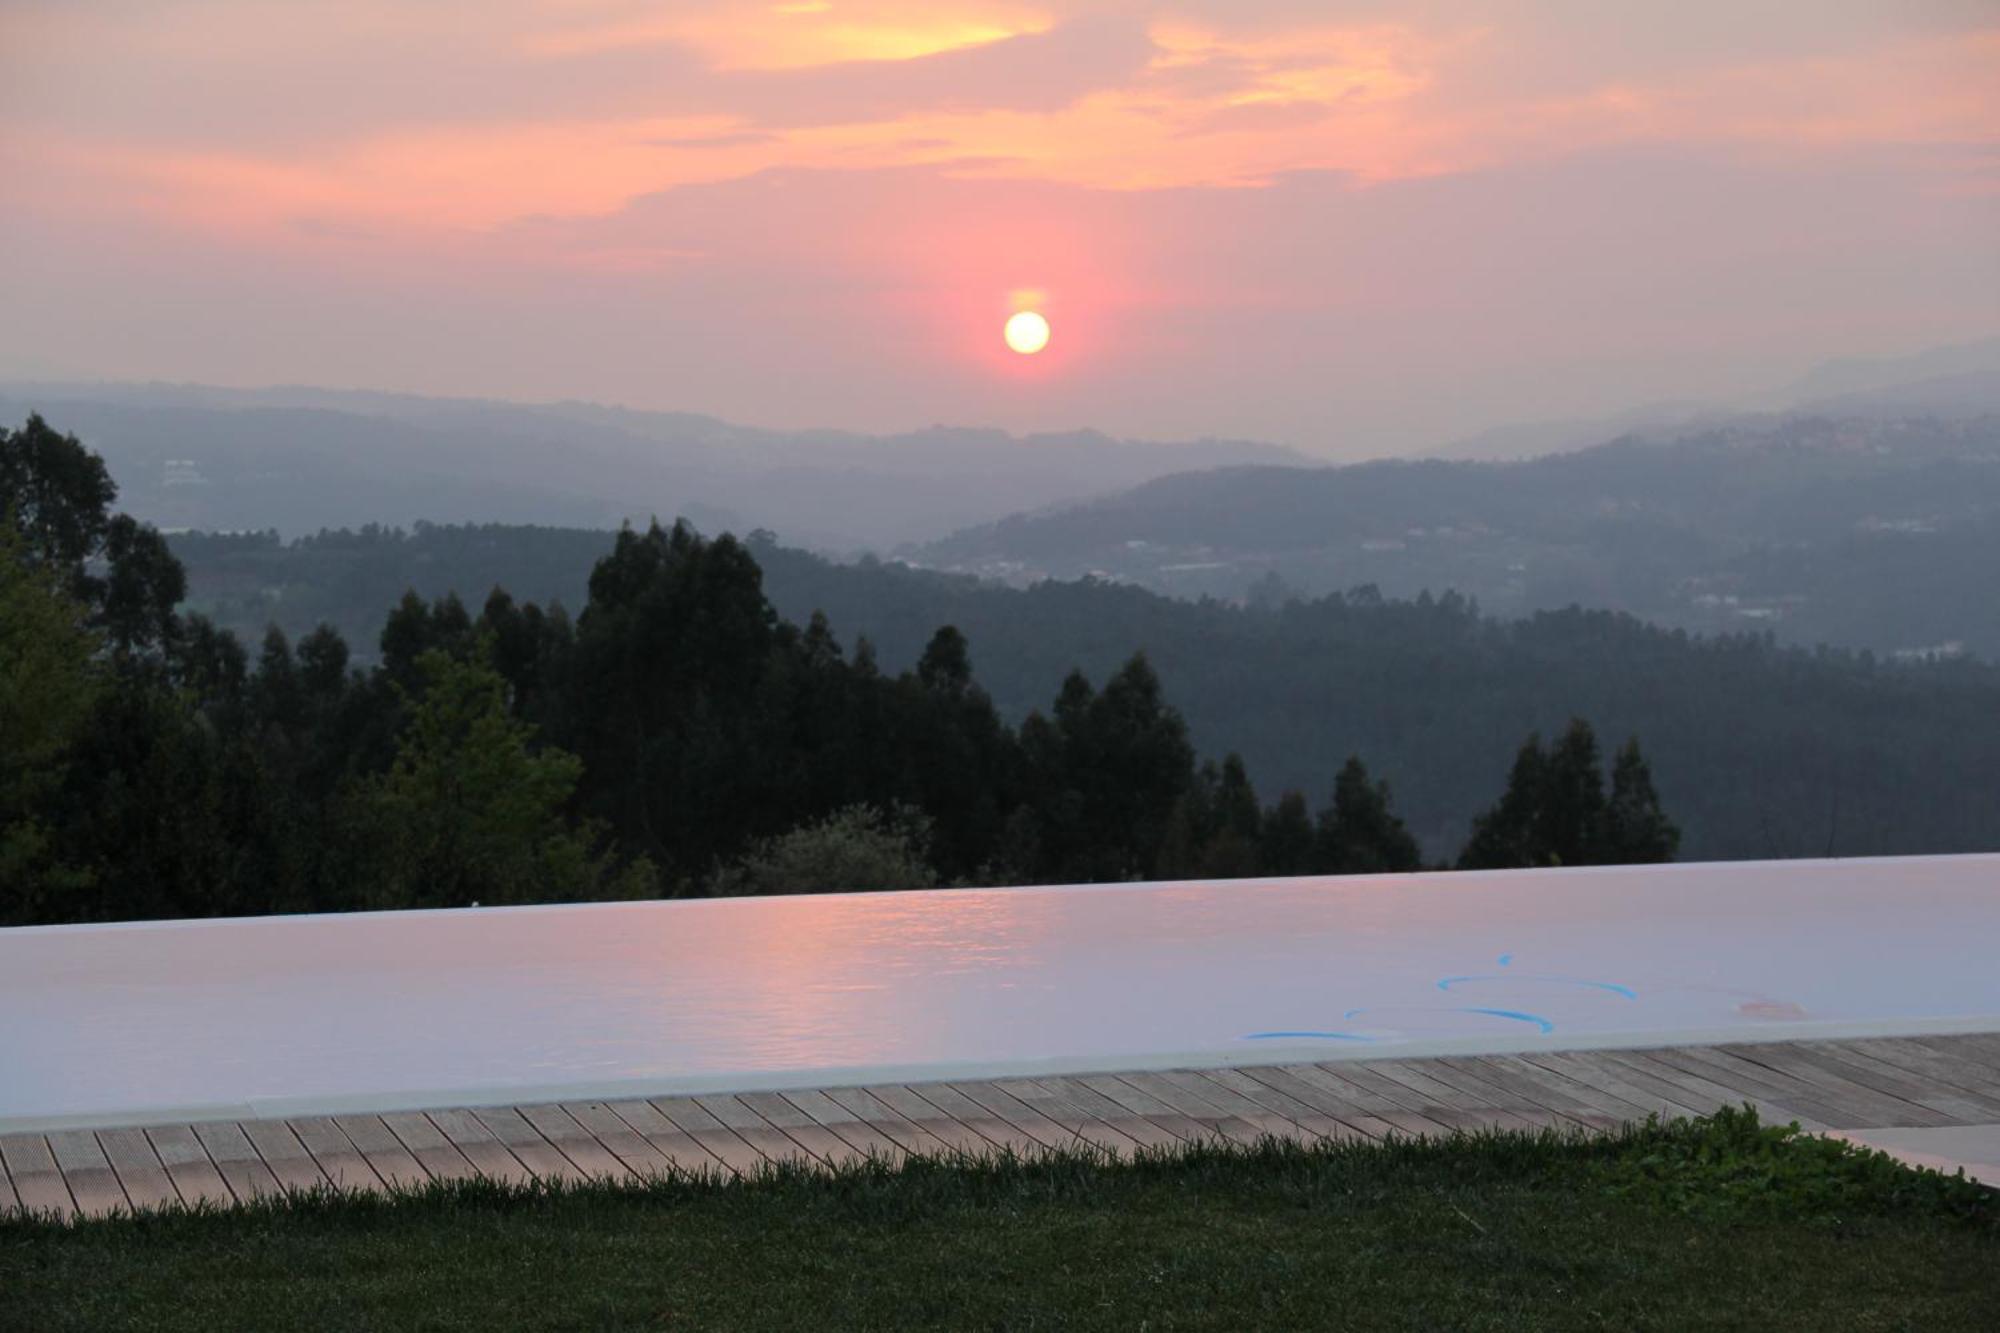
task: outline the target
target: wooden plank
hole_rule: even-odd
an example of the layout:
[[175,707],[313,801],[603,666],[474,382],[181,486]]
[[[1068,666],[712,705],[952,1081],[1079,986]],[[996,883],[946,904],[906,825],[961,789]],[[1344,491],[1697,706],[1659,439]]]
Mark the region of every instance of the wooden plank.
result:
[[47,1142],[41,1135],[19,1133],[0,1136],[0,1156],[21,1206],[30,1212],[55,1214],[66,1219],[75,1216],[79,1208]]
[[1485,1056],[1481,1065],[1509,1078],[1509,1087],[1524,1092],[1539,1091],[1539,1106],[1548,1110],[1559,1104],[1574,1107],[1579,1115],[1602,1117],[1615,1124],[1644,1121],[1650,1110],[1643,1100],[1630,1102],[1611,1089],[1591,1082],[1567,1078],[1519,1055]]
[[1910,1039],[1874,1038],[1833,1044],[1866,1052],[1878,1059],[1893,1063],[1927,1078],[1933,1078],[1955,1087],[1985,1095],[2000,1094],[2000,1073],[1954,1054],[1946,1054]]
[[1102,1098],[1072,1087],[1064,1080],[1015,1079],[996,1083],[996,1087],[1014,1096],[1105,1151],[1126,1158],[1142,1147],[1171,1148],[1179,1142],[1178,1138],[1138,1117],[1127,1116],[1115,1104],[1107,1107]]
[[114,1171],[132,1207],[136,1210],[155,1210],[179,1204],[179,1195],[142,1129],[133,1128],[114,1128],[97,1132],[97,1138],[107,1160]]
[[1700,1061],[1725,1072],[1731,1072],[1747,1083],[1753,1083],[1782,1105],[1804,1105],[1808,1100],[1840,1118],[1837,1129],[1879,1124],[1897,1113],[1892,1100],[1877,1098],[1863,1089],[1842,1087],[1823,1075],[1808,1078],[1751,1055],[1745,1048],[1713,1047],[1675,1051],[1674,1056],[1683,1062]]
[[680,1162],[657,1149],[603,1101],[571,1101],[561,1106],[576,1126],[625,1166],[628,1172],[645,1179],[665,1179],[680,1170]]
[[[985,1080],[971,1080],[950,1083],[949,1091],[966,1098],[1051,1150],[1065,1150],[1093,1146],[1079,1134],[1044,1115],[1040,1111]],[[933,1088],[927,1088],[926,1096],[934,1098],[944,1095]]]
[[864,1156],[892,1166],[900,1166],[908,1154],[901,1144],[878,1129],[869,1125],[820,1090],[793,1090],[779,1094],[799,1111],[846,1142]]
[[1307,1138],[1341,1142],[1364,1140],[1368,1137],[1360,1131],[1275,1088],[1256,1080],[1240,1069],[1189,1071],[1191,1077],[1213,1082],[1265,1108],[1266,1112],[1289,1121]]
[[1966,1061],[1977,1063],[2000,1076],[2000,1034],[1953,1034],[1913,1038],[1918,1041]]
[[500,1108],[478,1108],[473,1111],[474,1116],[531,1171],[540,1179],[577,1183],[586,1179],[586,1173],[550,1142],[513,1107]]
[[1369,1062],[1371,1071],[1404,1084],[1423,1099],[1418,1109],[1424,1116],[1465,1132],[1499,1129],[1530,1131],[1543,1127],[1541,1123],[1507,1107],[1522,1100],[1486,1082],[1427,1060],[1407,1062],[1390,1060]]
[[1000,1150],[1024,1159],[1042,1156],[1048,1151],[1047,1145],[1028,1130],[995,1113],[951,1085],[939,1083],[909,1085],[907,1091],[935,1108],[938,1114],[970,1129]]
[[331,1117],[304,1117],[286,1122],[302,1145],[310,1154],[331,1185],[340,1190],[380,1190],[385,1183]]
[[1881,1124],[1936,1127],[1955,1123],[1953,1118],[1888,1093],[1880,1092],[1850,1077],[1839,1069],[1780,1043],[1739,1043],[1714,1048],[1715,1052],[1748,1061],[1815,1091],[1815,1095],[1853,1107],[1857,1113],[1886,1117]]
[[1475,1078],[1496,1090],[1496,1096],[1505,1100],[1503,1104],[1518,1106],[1522,1109],[1549,1113],[1580,1128],[1595,1128],[1587,1117],[1597,1114],[1594,1108],[1578,1096],[1546,1087],[1525,1075],[1486,1057],[1449,1057],[1432,1061],[1454,1075]]
[[475,1179],[478,1173],[471,1163],[422,1112],[393,1112],[380,1115],[380,1120],[433,1180],[445,1182]]
[[796,1165],[807,1165],[824,1160],[806,1149],[797,1139],[769,1121],[764,1116],[737,1097],[723,1094],[697,1096],[692,1099],[702,1110],[706,1111],[723,1127],[768,1161]]
[[[1826,1043],[1850,1054],[1906,1071],[1925,1084],[1952,1090],[1960,1095],[1978,1098],[1983,1103],[2000,1104],[2000,1080],[1988,1079],[1979,1067],[1915,1043],[1886,1039],[1873,1039],[1867,1041]],[[2000,1114],[1991,1119],[2000,1123]]]
[[1502,1128],[1526,1131],[1541,1128],[1544,1122],[1532,1118],[1541,1108],[1526,1105],[1524,1099],[1490,1082],[1460,1070],[1447,1068],[1434,1060],[1413,1061],[1370,1060],[1369,1071],[1405,1085],[1420,1098],[1415,1110],[1458,1131],[1471,1132]]
[[1689,1048],[1666,1048],[1645,1052],[1645,1058],[1704,1078],[1734,1094],[1735,1102],[1752,1101],[1761,1111],[1767,1106],[1780,1115],[1807,1114],[1831,1127],[1853,1127],[1869,1117],[1857,1117],[1853,1111],[1820,1098],[1810,1086],[1779,1078],[1775,1073],[1751,1062],[1705,1049]]
[[1144,1077],[1153,1081],[1154,1090],[1162,1099],[1190,1114],[1198,1106],[1210,1108],[1207,1114],[1221,1116],[1248,1129],[1252,1136],[1251,1142],[1260,1146],[1269,1139],[1306,1143],[1317,1137],[1303,1129],[1293,1117],[1275,1112],[1258,1100],[1247,1096],[1220,1082],[1205,1077],[1197,1070],[1154,1071]]
[[649,1103],[661,1114],[733,1173],[744,1176],[754,1176],[762,1171],[767,1159],[725,1126],[712,1114],[690,1098],[656,1098]]
[[1369,1070],[1363,1061],[1349,1061],[1338,1067],[1325,1063],[1291,1067],[1305,1080],[1318,1081],[1338,1094],[1345,1087],[1356,1098],[1366,1098],[1368,1114],[1405,1136],[1448,1137],[1454,1128],[1441,1120],[1431,1120],[1421,1113],[1426,1100],[1394,1080]]
[[[1187,1141],[1232,1143],[1248,1147],[1260,1146],[1269,1133],[1250,1120],[1154,1071],[1134,1071],[1122,1074],[1088,1076],[1077,1081]],[[1252,1106],[1253,1115],[1262,1113]]]
[[666,1160],[634,1133],[631,1143],[620,1143],[646,1165],[643,1172],[636,1172],[615,1152],[582,1127],[561,1105],[537,1105],[516,1108],[522,1117],[565,1155],[590,1179],[604,1181],[624,1181],[637,1174],[663,1173],[670,1168]]
[[955,1155],[952,1146],[886,1105],[868,1089],[857,1087],[827,1089],[827,1095],[859,1120],[897,1142],[907,1153],[945,1160]]
[[1350,1069],[1345,1075],[1324,1064],[1307,1063],[1283,1066],[1285,1072],[1342,1100],[1358,1112],[1374,1116],[1382,1112],[1409,1109],[1406,1091],[1379,1076]]
[[1318,1113],[1338,1122],[1365,1138],[1375,1140],[1395,1131],[1394,1127],[1370,1114],[1346,1097],[1313,1080],[1306,1079],[1289,1067],[1271,1066],[1242,1067],[1240,1073],[1314,1108]]
[[1075,1075],[1057,1079],[1038,1080],[1045,1086],[1055,1086],[1081,1108],[1095,1113],[1102,1119],[1127,1130],[1143,1146],[1174,1150],[1188,1143],[1212,1144],[1229,1141],[1230,1136],[1173,1106],[1147,1090],[1117,1075]]
[[57,1166],[62,1171],[81,1216],[102,1217],[130,1211],[130,1203],[94,1133],[88,1130],[51,1131],[46,1138]]
[[331,1183],[299,1139],[283,1120],[251,1120],[240,1123],[244,1133],[283,1190],[308,1190]]
[[1155,1097],[1179,1113],[1246,1146],[1262,1146],[1270,1139],[1301,1141],[1306,1137],[1293,1120],[1273,1113],[1260,1104],[1210,1080],[1201,1078],[1196,1071],[1186,1069],[1132,1072],[1118,1076],[1127,1084]]
[[727,1165],[695,1140],[683,1132],[649,1103],[635,1100],[601,1103],[603,1110],[613,1115],[638,1134],[679,1172],[696,1179],[722,1179],[733,1174]]
[[1952,1123],[1962,1125],[2000,1122],[2000,1098],[1982,1099],[1977,1094],[1961,1092],[1933,1079],[1913,1075],[1872,1055],[1853,1053],[1833,1043],[1798,1043],[1795,1054],[1801,1061],[1834,1071],[1856,1083],[1948,1117]]
[[1433,1060],[1403,1062],[1390,1058],[1367,1061],[1368,1073],[1395,1083],[1416,1096],[1413,1107],[1426,1114],[1433,1110],[1484,1111],[1493,1110],[1516,1099],[1482,1080],[1455,1073]]
[[1344,1089],[1351,1098],[1366,1106],[1368,1114],[1399,1134],[1429,1137],[1448,1136],[1453,1128],[1442,1121],[1426,1122],[1421,1110],[1427,1101],[1398,1082],[1367,1068],[1365,1062],[1351,1061],[1337,1066],[1325,1063],[1294,1067],[1302,1078],[1319,1082],[1338,1095]]
[[234,1195],[190,1125],[151,1127],[144,1132],[184,1204],[191,1206],[205,1205],[221,1207],[234,1203]]
[[1371,1105],[1389,1106],[1393,1104],[1371,1093],[1329,1080],[1315,1066],[1261,1066],[1242,1069],[1244,1074],[1313,1106],[1322,1113],[1353,1125],[1355,1117],[1369,1116]]
[[1753,1106],[1765,1123],[1782,1124],[1796,1120],[1804,1130],[1818,1130],[1832,1127],[1812,1112],[1795,1105],[1782,1106],[1737,1084],[1722,1082],[1726,1077],[1705,1066],[1683,1066],[1665,1058],[1660,1050],[1621,1050],[1597,1051],[1597,1056],[1627,1069],[1634,1078],[1648,1077],[1685,1090],[1686,1096],[1710,1098],[1716,1109],[1740,1106],[1747,1103]]
[[233,1122],[211,1122],[194,1125],[193,1130],[208,1152],[209,1157],[239,1201],[278,1196],[282,1191],[275,1176],[265,1164],[240,1125]]
[[[1894,1099],[1879,1097],[1856,1085],[1847,1084],[1821,1071],[1807,1070],[1802,1074],[1795,1062],[1762,1056],[1747,1046],[1737,1045],[1675,1051],[1676,1059],[1702,1061],[1719,1070],[1735,1073],[1740,1080],[1771,1090],[1767,1094],[1781,1104],[1804,1104],[1809,1100],[1834,1112],[1846,1123],[1835,1123],[1836,1129],[1892,1123],[1903,1110]],[[1911,1106],[1909,1112],[1929,1118],[1923,1123],[1935,1123],[1936,1117]]]
[[1558,1068],[1579,1067],[1578,1077],[1618,1077],[1640,1092],[1649,1093],[1687,1109],[1690,1114],[1705,1115],[1735,1102],[1725,1091],[1712,1085],[1704,1087],[1683,1079],[1677,1070],[1649,1063],[1621,1061],[1614,1052],[1600,1051],[1538,1054],[1537,1060],[1554,1063]]
[[1033,1081],[1070,1114],[1123,1135],[1140,1148],[1173,1151],[1190,1142],[1207,1141],[1216,1137],[1195,1122],[1176,1114],[1153,1099],[1132,1095],[1132,1104],[1148,1104],[1165,1113],[1156,1115],[1139,1114],[1126,1104],[1093,1087],[1087,1078],[1064,1077],[1040,1079]]
[[333,1122],[363,1156],[371,1168],[389,1189],[414,1189],[422,1186],[431,1179],[425,1168],[379,1116],[359,1114],[332,1116]]
[[[949,1153],[957,1159],[987,1159],[1002,1151],[1002,1147],[981,1130],[945,1114],[912,1089],[902,1085],[880,1085],[868,1089],[876,1099],[932,1137],[944,1143]],[[999,1131],[995,1121],[991,1127]]]
[[4,1159],[0,1159],[0,1218],[20,1209],[20,1204],[5,1166]]
[[1963,1071],[1966,1078],[1977,1080],[1983,1091],[2000,1085],[2000,1057],[1991,1057],[1957,1037],[1936,1037],[1914,1036],[1895,1040],[1898,1046],[1913,1047],[1950,1062]]
[[822,1126],[780,1095],[773,1092],[747,1092],[735,1094],[735,1098],[773,1127],[781,1131],[812,1156],[834,1167],[850,1166],[863,1160],[865,1155],[851,1144]]
[[526,1185],[535,1179],[534,1173],[471,1112],[464,1109],[442,1109],[427,1113],[427,1117],[434,1127],[464,1158],[481,1177],[510,1185]]
[[1590,1061],[1590,1052],[1553,1053],[1535,1052],[1516,1057],[1569,1082],[1600,1090],[1637,1108],[1642,1116],[1656,1114],[1663,1120],[1700,1115],[1702,1110],[1665,1090],[1667,1085],[1662,1084],[1650,1089],[1609,1061]]

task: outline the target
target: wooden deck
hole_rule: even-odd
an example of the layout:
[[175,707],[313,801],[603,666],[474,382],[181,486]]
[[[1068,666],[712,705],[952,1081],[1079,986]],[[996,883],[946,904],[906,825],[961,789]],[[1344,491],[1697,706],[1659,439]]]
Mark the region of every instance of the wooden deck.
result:
[[642,1178],[676,1168],[719,1174],[751,1173],[768,1160],[831,1165],[873,1155],[1035,1152],[1087,1143],[1118,1155],[1212,1138],[1248,1143],[1270,1134],[1301,1140],[1436,1136],[1486,1126],[1603,1130],[1653,1114],[1691,1116],[1748,1100],[1769,1118],[1823,1131],[2000,1125],[2000,1034],[1363,1061],[883,1086],[143,1127],[0,1135],[0,1211],[21,1208],[84,1216],[202,1201],[223,1204],[321,1184],[366,1189],[481,1176],[508,1181]]

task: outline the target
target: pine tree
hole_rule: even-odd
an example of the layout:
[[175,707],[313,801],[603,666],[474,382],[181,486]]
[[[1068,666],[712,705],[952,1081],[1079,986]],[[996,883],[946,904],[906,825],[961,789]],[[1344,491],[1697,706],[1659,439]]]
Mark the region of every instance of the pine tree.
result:
[[1475,819],[1471,835],[1457,862],[1460,869],[1516,868],[1546,864],[1539,828],[1547,762],[1539,734],[1531,734],[1517,753],[1503,794],[1495,805]]
[[1536,822],[1537,864],[1560,865],[1592,864],[1598,857],[1606,806],[1599,751],[1592,727],[1581,719],[1573,719],[1551,750],[1542,772],[1540,807]]
[[1359,757],[1349,757],[1336,778],[1333,802],[1319,816],[1317,857],[1321,873],[1350,874],[1415,871],[1421,867],[1421,851],[1401,819],[1393,813],[1387,782],[1373,782]]
[[1663,810],[1648,767],[1635,736],[1620,747],[1614,762],[1610,799],[1606,811],[1597,859],[1610,865],[1672,862],[1679,845],[1680,831]]
[[1459,860],[1460,868],[1473,869],[1631,863],[1670,860],[1678,844],[1679,832],[1665,816],[1635,739],[1627,742],[1615,759],[1610,798],[1606,798],[1596,739],[1587,721],[1573,720],[1554,748],[1544,752],[1538,736],[1531,736],[1519,752],[1502,798],[1477,820]]
[[1200,876],[1213,879],[1242,878],[1261,873],[1259,843],[1264,817],[1241,757],[1233,752],[1225,757],[1215,782],[1212,830],[1201,858]]
[[1305,795],[1297,791],[1288,791],[1283,794],[1264,820],[1261,848],[1261,860],[1264,873],[1276,876],[1294,876],[1310,874],[1315,870],[1315,832]]

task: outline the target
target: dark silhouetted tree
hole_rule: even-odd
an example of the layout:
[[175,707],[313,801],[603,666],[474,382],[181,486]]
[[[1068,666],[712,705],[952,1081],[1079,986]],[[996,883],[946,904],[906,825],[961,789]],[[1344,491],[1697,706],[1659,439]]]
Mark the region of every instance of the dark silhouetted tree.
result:
[[377,851],[365,891],[389,906],[445,906],[636,896],[652,889],[652,877],[643,862],[620,875],[593,848],[589,831],[573,827],[562,813],[581,774],[581,761],[563,751],[533,746],[531,728],[509,716],[501,675],[481,661],[459,661],[441,649],[432,649],[416,663],[423,693],[414,700],[390,771],[366,782],[357,794],[356,813],[361,833]]
[[1305,795],[1296,791],[1288,791],[1281,796],[1264,821],[1261,848],[1264,873],[1279,876],[1294,876],[1314,873],[1318,868],[1315,831]]
[[1531,736],[1519,752],[1501,800],[1475,820],[1472,834],[1458,861],[1461,869],[1567,866],[1670,860],[1680,835],[1663,812],[1635,738],[1622,748],[1615,764],[1612,795],[1607,801],[1596,738],[1587,721],[1573,720],[1553,748],[1544,750],[1538,736]]
[[1611,790],[1598,855],[1605,864],[1632,864],[1672,862],[1679,846],[1680,829],[1666,816],[1636,738],[1631,738],[1619,750],[1614,761]]
[[1331,804],[1319,815],[1317,831],[1317,867],[1322,873],[1351,874],[1413,871],[1421,867],[1420,849],[1400,818],[1392,811],[1388,783],[1372,781],[1359,757],[1350,757],[1337,775]]

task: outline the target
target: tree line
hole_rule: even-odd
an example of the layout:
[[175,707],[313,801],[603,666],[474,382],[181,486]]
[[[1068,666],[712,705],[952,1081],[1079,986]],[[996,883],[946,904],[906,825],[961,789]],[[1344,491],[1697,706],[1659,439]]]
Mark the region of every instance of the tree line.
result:
[[[116,489],[101,459],[36,416],[0,437],[0,917],[13,923],[570,900],[653,895],[1414,870],[1422,859],[1383,782],[1350,758],[1317,810],[1299,790],[1264,803],[1237,755],[1203,763],[1147,658],[1134,654],[1099,684],[1071,670],[1048,707],[1008,726],[974,676],[965,635],[938,627],[911,669],[885,673],[865,637],[844,648],[824,614],[795,625],[773,610],[753,551],[728,535],[708,540],[684,524],[623,531],[594,569],[578,616],[493,591],[475,615],[456,597],[407,594],[386,619],[376,664],[357,668],[342,635],[325,625],[293,640],[272,627],[254,653],[206,618],[181,612],[186,574],[158,532],[114,511]],[[1459,860],[1466,867],[1670,859],[1677,843],[1635,742],[1618,751],[1607,785],[1593,734],[1578,721],[1548,749],[1532,738]]]
[[[953,624],[976,646],[979,680],[1005,721],[1018,727],[1074,666],[1101,683],[1142,645],[1202,755],[1238,752],[1266,795],[1297,787],[1323,800],[1328,779],[1355,752],[1395,779],[1397,809],[1431,862],[1455,857],[1475,817],[1494,801],[1524,735],[1560,736],[1572,716],[1588,717],[1608,742],[1639,734],[1662,795],[1685,833],[1679,855],[1699,860],[1983,851],[2000,845],[2000,665],[1977,658],[1904,662],[1836,648],[1788,648],[1764,632],[1709,637],[1664,629],[1613,611],[1574,608],[1522,618],[1494,617],[1453,591],[1396,599],[1365,587],[1319,597],[1260,596],[1245,603],[1181,600],[1098,579],[1012,589],[890,561],[829,561],[755,532],[745,539],[778,615],[803,625],[820,608],[849,645],[865,635],[891,675],[915,666],[938,625]],[[523,600],[583,607],[591,567],[613,547],[614,532],[482,525],[328,532],[284,541],[274,535],[171,534],[169,543],[189,570],[189,602],[254,645],[272,620],[298,640],[325,620],[340,628],[362,663],[372,665],[384,620],[405,589],[473,598],[498,583]]]

